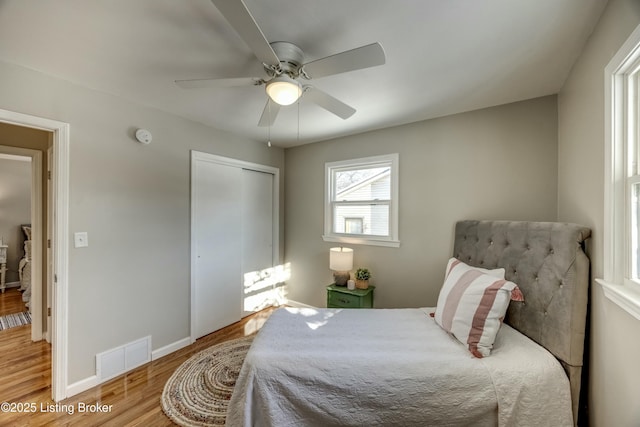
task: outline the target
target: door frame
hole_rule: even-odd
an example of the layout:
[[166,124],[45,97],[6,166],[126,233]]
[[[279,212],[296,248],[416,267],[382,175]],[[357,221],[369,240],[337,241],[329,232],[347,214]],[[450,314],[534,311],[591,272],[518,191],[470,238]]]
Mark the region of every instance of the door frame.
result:
[[[51,385],[52,399],[57,402],[67,397],[68,347],[68,261],[69,239],[68,233],[69,203],[69,149],[70,139],[68,123],[11,111],[0,109],[0,122],[28,128],[33,128],[51,132],[53,141],[53,163],[51,167],[51,177],[53,189],[53,199],[49,204],[56,213],[52,231],[55,239],[52,243],[54,274],[54,280],[52,300],[52,327],[51,348],[52,360]],[[47,214],[52,215],[53,211]]]
[[[47,192],[47,204],[46,208],[47,216],[47,238],[48,242],[55,242],[55,236],[53,235],[55,216],[55,211],[53,205],[53,187],[51,179],[47,179],[47,188],[41,190]],[[53,262],[53,249],[51,243],[44,249],[47,254],[46,259],[47,263],[46,267],[47,275],[47,280],[46,284],[47,288],[46,299],[46,307],[51,308],[53,299],[52,292],[53,294],[54,272],[55,270]],[[52,335],[51,331],[52,327],[52,318],[50,315],[46,317],[46,334],[45,338],[48,343],[51,343]],[[53,164],[53,147],[48,147],[46,155],[47,155],[48,174]]]
[[[196,218],[195,219],[197,184],[194,163],[198,161],[203,161],[208,162],[245,169],[268,173],[273,175],[273,192],[272,196],[273,200],[272,212],[273,224],[273,238],[272,261],[274,266],[281,263],[280,256],[280,237],[279,230],[280,226],[279,213],[280,207],[279,188],[280,186],[279,169],[275,167],[197,151],[191,149],[191,158],[190,162],[191,172],[191,196],[190,207],[191,233],[190,238],[191,242],[190,255],[190,337],[191,343],[196,342],[195,331],[196,314],[195,311],[195,295],[196,283],[195,279],[196,263],[196,236],[198,232]],[[244,313],[244,307],[240,306],[240,313]],[[240,286],[238,292],[243,291]]]

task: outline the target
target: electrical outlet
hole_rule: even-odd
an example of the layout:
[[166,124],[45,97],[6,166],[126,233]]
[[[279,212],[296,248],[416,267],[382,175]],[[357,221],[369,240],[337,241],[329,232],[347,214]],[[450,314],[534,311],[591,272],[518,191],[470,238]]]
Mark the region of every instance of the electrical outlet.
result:
[[87,247],[88,245],[88,233],[86,232],[78,232],[74,233],[74,247],[76,248]]

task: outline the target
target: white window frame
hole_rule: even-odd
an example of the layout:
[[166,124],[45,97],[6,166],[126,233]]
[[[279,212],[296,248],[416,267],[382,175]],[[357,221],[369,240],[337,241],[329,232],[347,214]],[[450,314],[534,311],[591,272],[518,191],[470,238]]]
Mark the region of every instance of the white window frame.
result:
[[[399,247],[400,243],[398,232],[398,206],[399,186],[398,182],[399,162],[399,157],[398,153],[325,163],[325,187],[324,210],[324,233],[322,237],[324,241],[351,244],[357,244],[378,246]],[[349,169],[374,167],[380,165],[387,165],[391,166],[390,177],[389,225],[389,236],[384,236],[337,233],[333,232],[333,202],[332,198],[333,190],[333,172],[342,169]]]
[[634,238],[631,199],[631,189],[634,183],[640,182],[640,163],[638,159],[640,151],[640,112],[638,108],[640,90],[638,86],[640,73],[640,26],[638,26],[605,68],[605,180],[604,197],[604,277],[596,280],[602,287],[606,297],[640,321],[640,280],[633,278],[632,249],[636,243]]

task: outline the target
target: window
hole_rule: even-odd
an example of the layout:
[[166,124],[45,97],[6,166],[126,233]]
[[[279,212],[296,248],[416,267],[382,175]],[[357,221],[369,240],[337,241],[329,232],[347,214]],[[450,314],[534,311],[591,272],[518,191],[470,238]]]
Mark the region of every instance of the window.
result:
[[399,246],[397,221],[398,191],[398,154],[387,155],[327,163],[325,165],[326,182],[325,187],[325,226],[323,240],[335,242],[389,246]]
[[616,112],[619,114],[624,127],[621,137],[621,144],[624,148],[624,152],[620,153],[624,160],[621,165],[619,173],[624,174],[624,179],[621,183],[624,187],[624,206],[619,207],[624,211],[626,229],[624,243],[625,262],[624,275],[625,280],[640,285],[640,278],[638,274],[638,235],[640,230],[638,218],[638,197],[640,188],[640,172],[638,168],[638,122],[638,101],[640,100],[638,88],[638,68],[640,64],[640,59],[631,64],[631,71],[626,73],[621,82],[621,93],[625,99],[624,105]]
[[640,25],[613,58],[605,70],[605,132],[606,142],[605,165],[605,225],[604,241],[605,247],[604,279],[595,279],[603,288],[605,296],[640,320]]

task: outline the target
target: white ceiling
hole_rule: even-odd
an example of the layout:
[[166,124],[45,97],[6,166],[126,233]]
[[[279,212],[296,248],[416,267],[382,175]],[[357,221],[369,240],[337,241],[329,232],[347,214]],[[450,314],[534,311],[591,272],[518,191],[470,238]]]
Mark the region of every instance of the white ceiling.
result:
[[[343,120],[303,99],[298,105],[283,107],[270,132],[273,145],[286,147],[557,93],[606,4],[604,0],[244,0],[269,42],[287,40],[303,48],[306,62],[377,41],[383,45],[387,60],[386,65],[313,80],[314,85],[358,110],[350,119]],[[264,77],[261,64],[209,0],[0,0],[0,59],[181,116],[258,141],[267,141],[268,129],[256,126],[267,98],[263,86],[190,90],[178,89],[173,80],[241,76]]]

